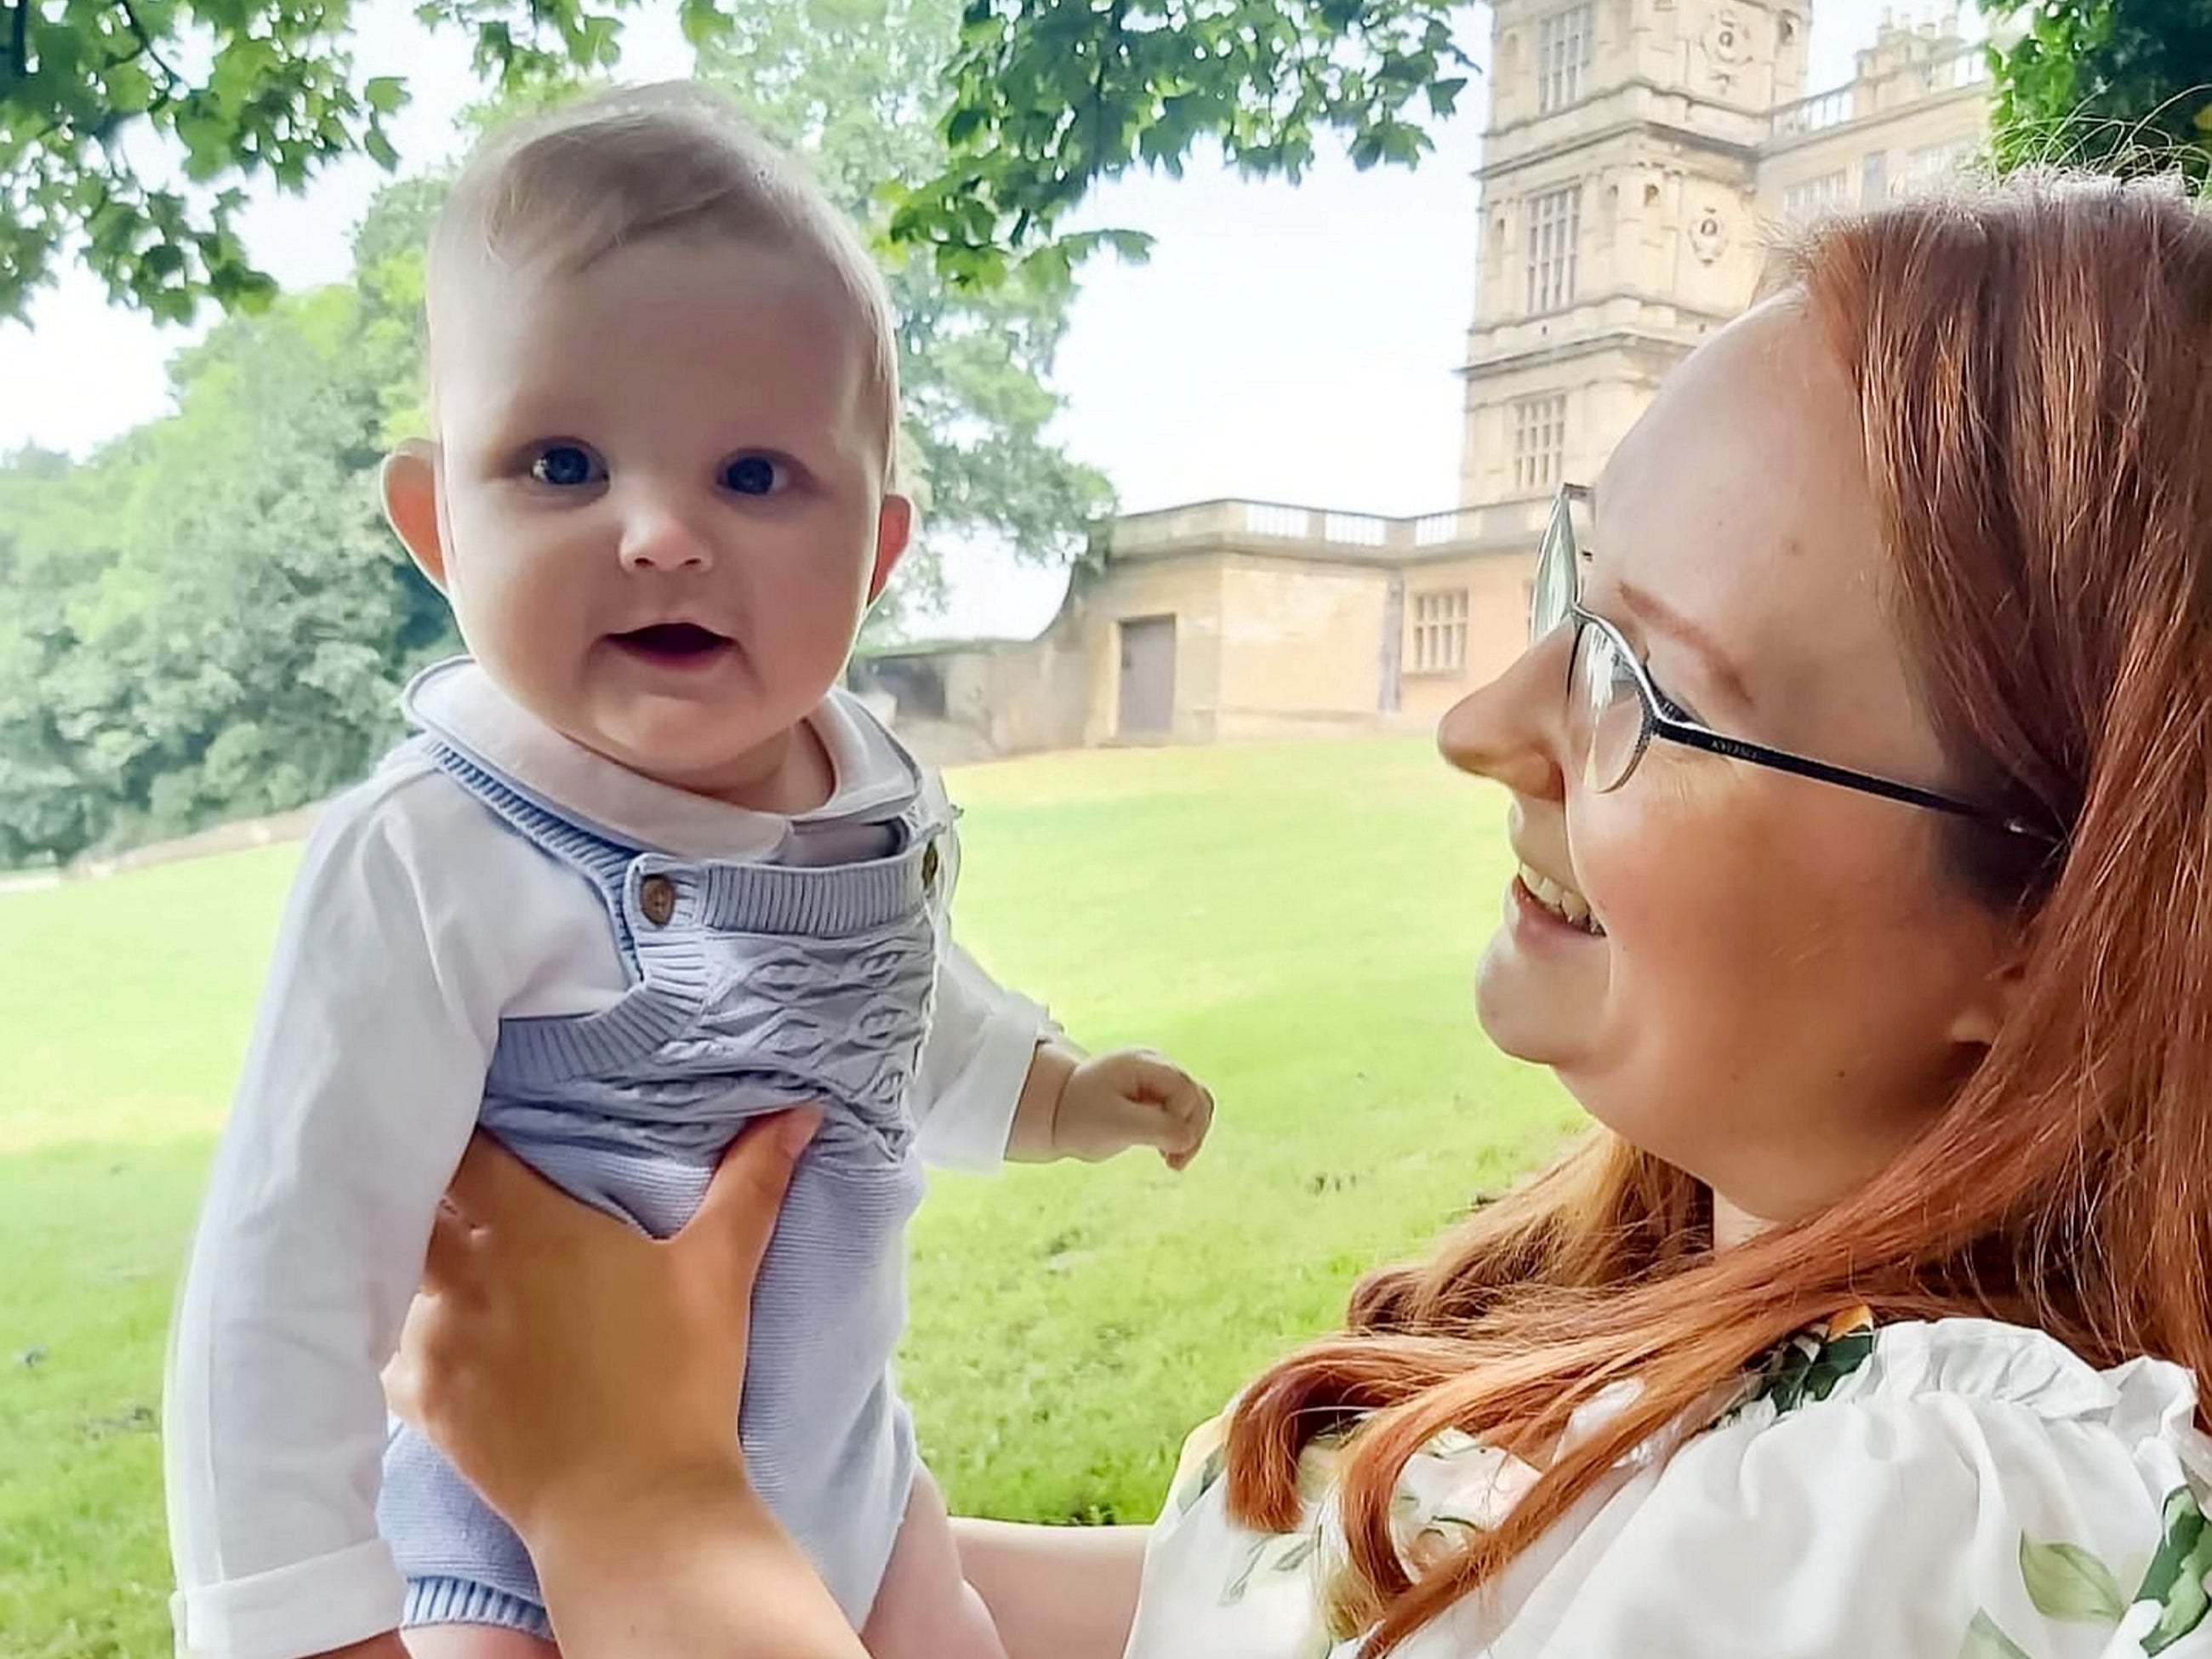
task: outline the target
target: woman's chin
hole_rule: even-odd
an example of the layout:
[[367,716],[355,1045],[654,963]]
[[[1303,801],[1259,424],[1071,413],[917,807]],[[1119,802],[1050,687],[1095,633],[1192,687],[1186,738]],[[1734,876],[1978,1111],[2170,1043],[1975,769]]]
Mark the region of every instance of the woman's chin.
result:
[[1563,1011],[1555,1004],[1547,1006],[1507,964],[1496,965],[1486,957],[1475,982],[1475,1009],[1478,1024],[1492,1045],[1510,1057],[1532,1064],[1558,1066],[1566,1058],[1573,1034],[1564,1028]]

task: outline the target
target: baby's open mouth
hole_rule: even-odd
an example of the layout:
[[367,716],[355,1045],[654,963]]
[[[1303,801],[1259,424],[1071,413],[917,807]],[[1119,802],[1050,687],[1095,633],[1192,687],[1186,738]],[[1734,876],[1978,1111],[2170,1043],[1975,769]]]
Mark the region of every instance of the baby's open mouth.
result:
[[610,636],[614,643],[629,653],[656,664],[676,665],[702,663],[712,659],[732,646],[730,639],[699,625],[688,623],[666,623],[653,624]]

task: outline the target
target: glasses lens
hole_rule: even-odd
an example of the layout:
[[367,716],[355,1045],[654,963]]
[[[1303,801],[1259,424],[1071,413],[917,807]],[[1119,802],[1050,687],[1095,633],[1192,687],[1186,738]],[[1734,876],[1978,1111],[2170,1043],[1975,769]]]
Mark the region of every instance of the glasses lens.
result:
[[1565,499],[1554,506],[1541,546],[1531,598],[1529,639],[1532,645],[1546,639],[1566,619],[1577,592],[1578,574],[1576,568],[1576,543]]
[[1633,672],[1607,630],[1586,622],[1580,626],[1571,670],[1570,703],[1571,735],[1583,750],[1586,784],[1600,793],[1620,787],[1632,771],[1645,744],[1644,703]]

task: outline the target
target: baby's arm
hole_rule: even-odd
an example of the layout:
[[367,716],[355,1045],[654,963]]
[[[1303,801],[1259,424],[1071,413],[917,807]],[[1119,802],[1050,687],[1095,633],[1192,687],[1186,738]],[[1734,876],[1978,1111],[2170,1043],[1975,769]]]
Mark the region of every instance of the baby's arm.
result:
[[[1070,1157],[1097,1161],[1137,1146],[1154,1146],[1172,1169],[1182,1170],[1196,1154],[1208,1133],[1214,1104],[1211,1094],[1176,1065],[1147,1050],[1127,1050],[1091,1059],[1069,1042],[1041,1006],[1000,986],[952,939],[947,916],[941,907],[934,1014],[912,1096],[923,1156],[941,1167],[989,1171],[1005,1161],[1046,1162]],[[956,880],[959,860],[957,836],[947,836],[948,861]]]
[[1196,1156],[1210,1128],[1214,1103],[1209,1091],[1177,1065],[1149,1050],[1130,1049],[1089,1058],[1057,1040],[1040,1043],[1015,1110],[1006,1154],[1010,1161],[1043,1162],[1064,1158],[1098,1161],[1139,1146],[1155,1148],[1171,1169],[1181,1170]]
[[1042,1007],[1000,986],[948,935],[940,940],[934,1009],[912,1096],[924,1158],[939,1167],[985,1172],[995,1170],[1011,1152],[1010,1139],[1018,1107],[1041,1052],[1049,1048],[1065,1051],[1056,1027]]
[[386,1422],[379,1379],[416,1284],[432,1213],[474,1124],[498,1017],[497,977],[458,927],[453,882],[429,879],[439,851],[394,803],[392,790],[374,786],[334,807],[309,847],[289,907],[240,1085],[216,1161],[176,1318],[165,1393],[165,1456],[182,1648],[222,1659],[283,1659],[344,1648],[396,1626],[404,1587],[374,1521]]
[[1002,1161],[1044,1162],[1069,1158],[1098,1160],[1137,1146],[1154,1146],[1172,1168],[1182,1169],[1196,1154],[1209,1128],[1213,1103],[1208,1091],[1173,1063],[1146,1050],[1125,1050],[1091,1058],[1069,1042],[1039,1006],[995,984],[977,963],[949,939],[941,946],[935,1015],[915,1097],[925,1155],[941,1166],[988,1170]]

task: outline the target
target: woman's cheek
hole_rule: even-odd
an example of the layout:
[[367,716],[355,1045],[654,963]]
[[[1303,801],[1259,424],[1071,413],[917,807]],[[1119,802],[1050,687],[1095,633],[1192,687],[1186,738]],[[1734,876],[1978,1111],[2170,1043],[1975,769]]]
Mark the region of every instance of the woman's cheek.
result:
[[1647,952],[1710,921],[1725,881],[1715,869],[1731,861],[1719,854],[1719,841],[1729,833],[1725,821],[1698,811],[1668,779],[1656,756],[1649,757],[1623,790],[1610,794],[1585,794],[1570,803],[1569,840],[1576,883],[1619,950]]
[[1633,811],[1590,815],[1587,834],[1576,836],[1574,851],[1581,888],[1607,934],[1616,1012],[1631,1021],[1659,1020],[1684,1037],[1715,1024],[1739,1026],[1759,996],[1778,935],[1788,932],[1790,914],[1804,895],[1775,890],[1772,850],[1755,815],[1719,811],[1680,789],[1656,789]]

